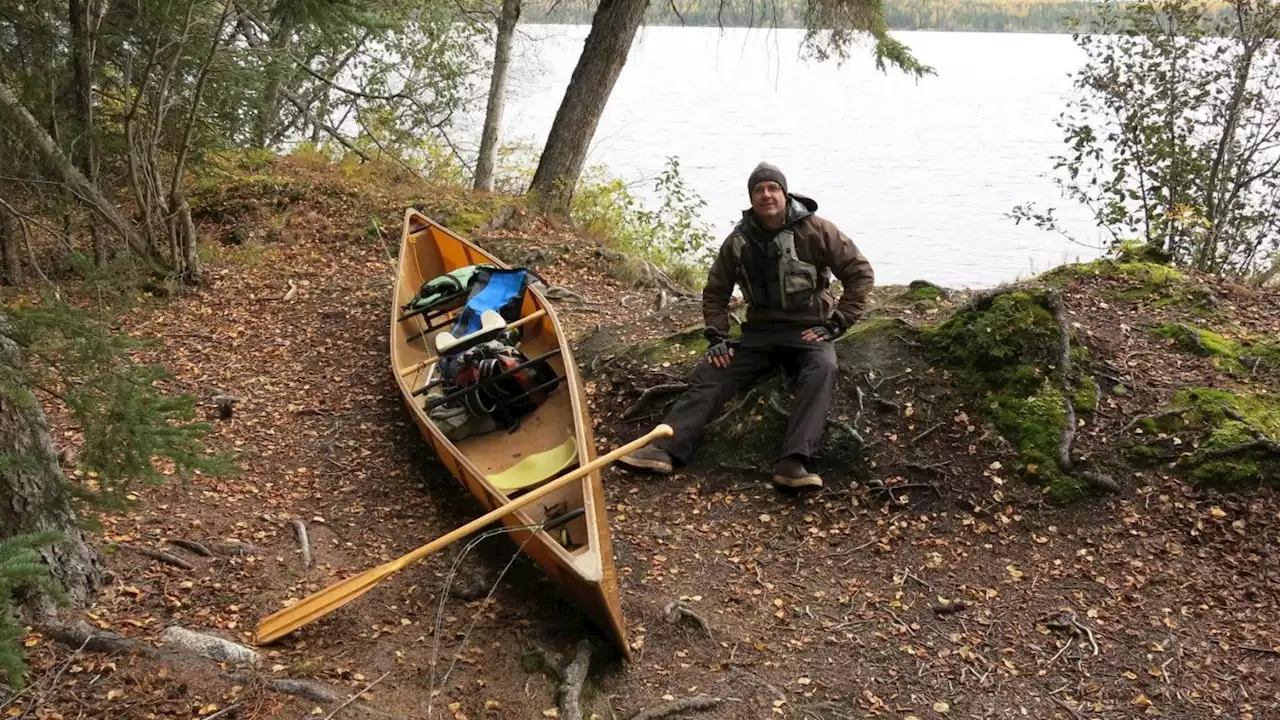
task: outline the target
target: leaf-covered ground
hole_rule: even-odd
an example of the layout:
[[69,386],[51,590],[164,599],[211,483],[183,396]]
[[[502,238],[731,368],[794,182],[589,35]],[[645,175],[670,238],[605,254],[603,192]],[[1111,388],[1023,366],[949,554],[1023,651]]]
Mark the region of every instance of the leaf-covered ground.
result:
[[[1184,348],[1154,331],[1170,323],[1207,327],[1227,338],[1280,338],[1280,296],[1191,277],[1166,285],[1120,273],[1076,269],[1058,273],[1066,312],[1099,387],[1097,411],[1081,415],[1077,452],[1104,464],[1123,489],[1058,505],[1011,468],[1019,461],[976,407],[947,392],[946,369],[911,363],[841,380],[835,412],[868,440],[857,466],[829,466],[824,490],[801,498],[776,493],[753,467],[709,453],[674,476],[657,478],[609,468],[604,480],[635,664],[598,654],[583,694],[584,717],[625,718],[666,701],[703,694],[720,699],[707,718],[968,718],[1275,717],[1280,715],[1280,498],[1256,481],[1225,490],[1193,485],[1167,457],[1136,466],[1114,464],[1122,446],[1149,443],[1173,457],[1196,429],[1131,426],[1131,420],[1166,409],[1186,387],[1228,387],[1276,402],[1278,365]],[[196,477],[140,489],[132,512],[101,516],[109,581],[87,617],[98,626],[152,644],[171,623],[248,643],[257,620],[295,599],[409,551],[476,516],[479,507],[436,463],[403,409],[386,360],[391,284],[402,209],[412,203],[439,215],[442,198],[413,185],[356,185],[331,168],[283,164],[264,171],[273,181],[212,183],[201,198],[202,230],[216,248],[207,287],[172,300],[147,300],[125,319],[128,333],[161,341],[146,357],[174,371],[173,389],[193,393],[210,414],[216,447],[234,450],[244,472],[227,478]],[[409,567],[347,607],[265,649],[260,669],[234,679],[214,665],[75,651],[35,633],[26,639],[36,670],[31,691],[0,709],[11,716],[129,718],[238,717],[355,716],[355,711],[270,691],[270,678],[312,679],[347,690],[381,711],[416,718],[555,717],[557,683],[530,648],[567,655],[591,630],[529,561],[501,536],[479,542],[445,586],[459,548]],[[548,281],[574,291],[557,309],[582,343],[601,451],[634,437],[658,418],[620,419],[645,386],[681,379],[690,349],[642,362],[612,362],[591,343],[633,346],[697,323],[697,306],[611,276],[612,256],[575,236],[537,224],[482,241],[526,255]],[[966,299],[907,301],[901,288],[881,288],[874,312],[916,324],[937,322]],[[117,543],[166,549],[191,564],[189,571],[112,547]],[[199,541],[219,549],[206,558],[171,545],[173,538]],[[294,521],[308,530],[313,562],[303,566]],[[231,420],[219,420],[213,397],[238,397]],[[763,415],[771,411],[753,401],[736,412]],[[907,329],[903,357],[919,342]]]

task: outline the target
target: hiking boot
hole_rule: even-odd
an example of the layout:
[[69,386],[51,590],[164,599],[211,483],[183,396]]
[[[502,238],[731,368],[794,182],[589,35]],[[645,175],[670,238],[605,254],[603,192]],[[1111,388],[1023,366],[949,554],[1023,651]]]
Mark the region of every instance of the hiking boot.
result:
[[665,474],[673,471],[672,457],[665,451],[653,446],[646,446],[620,458],[621,462],[632,467],[646,469]]
[[799,489],[820,488],[824,485],[821,477],[807,470],[799,459],[789,457],[781,460],[775,465],[773,481],[777,488]]

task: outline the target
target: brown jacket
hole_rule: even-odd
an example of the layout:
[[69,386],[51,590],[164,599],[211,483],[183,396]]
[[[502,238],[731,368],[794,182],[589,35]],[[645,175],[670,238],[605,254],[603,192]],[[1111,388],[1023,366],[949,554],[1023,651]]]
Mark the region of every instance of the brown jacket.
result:
[[[865,313],[868,296],[874,286],[874,274],[870,263],[849,238],[831,222],[812,214],[818,203],[804,196],[792,195],[789,203],[788,218],[785,227],[793,230],[796,258],[817,267],[819,275],[819,287],[808,307],[796,310],[784,310],[767,307],[765,298],[759,297],[767,270],[766,247],[775,234],[756,223],[750,211],[744,212],[744,218],[724,242],[709,272],[701,299],[705,325],[727,336],[729,330],[728,307],[735,285],[741,286],[748,307],[746,323],[753,326],[786,324],[797,327],[826,325],[836,312],[844,327],[854,324]],[[841,281],[843,293],[837,302],[828,287],[832,275]],[[749,267],[759,269],[749,274]]]

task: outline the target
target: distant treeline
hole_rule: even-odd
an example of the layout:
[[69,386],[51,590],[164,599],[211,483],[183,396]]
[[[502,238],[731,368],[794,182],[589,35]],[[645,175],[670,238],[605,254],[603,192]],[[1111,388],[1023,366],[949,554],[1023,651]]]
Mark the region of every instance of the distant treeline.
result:
[[[951,0],[884,0],[884,13],[890,28],[898,30],[939,30],[1009,32],[1069,32],[1068,17],[1086,21],[1097,6],[1095,2],[1069,1],[1016,2]],[[805,3],[801,0],[726,0],[723,4],[718,0],[675,0],[674,10],[671,2],[654,0],[647,11],[646,22],[650,24],[703,26],[796,28],[805,26],[804,15]],[[548,0],[535,0],[529,4],[522,20],[533,23],[590,24],[594,10],[594,4]]]

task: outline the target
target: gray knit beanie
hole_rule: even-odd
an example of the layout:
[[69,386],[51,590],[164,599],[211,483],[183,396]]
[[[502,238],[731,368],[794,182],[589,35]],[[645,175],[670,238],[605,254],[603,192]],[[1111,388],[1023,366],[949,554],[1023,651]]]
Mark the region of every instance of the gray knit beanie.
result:
[[750,175],[748,181],[748,193],[750,194],[756,185],[762,181],[771,180],[776,182],[782,187],[784,194],[788,191],[785,177],[779,168],[767,162],[761,162],[755,168]]

